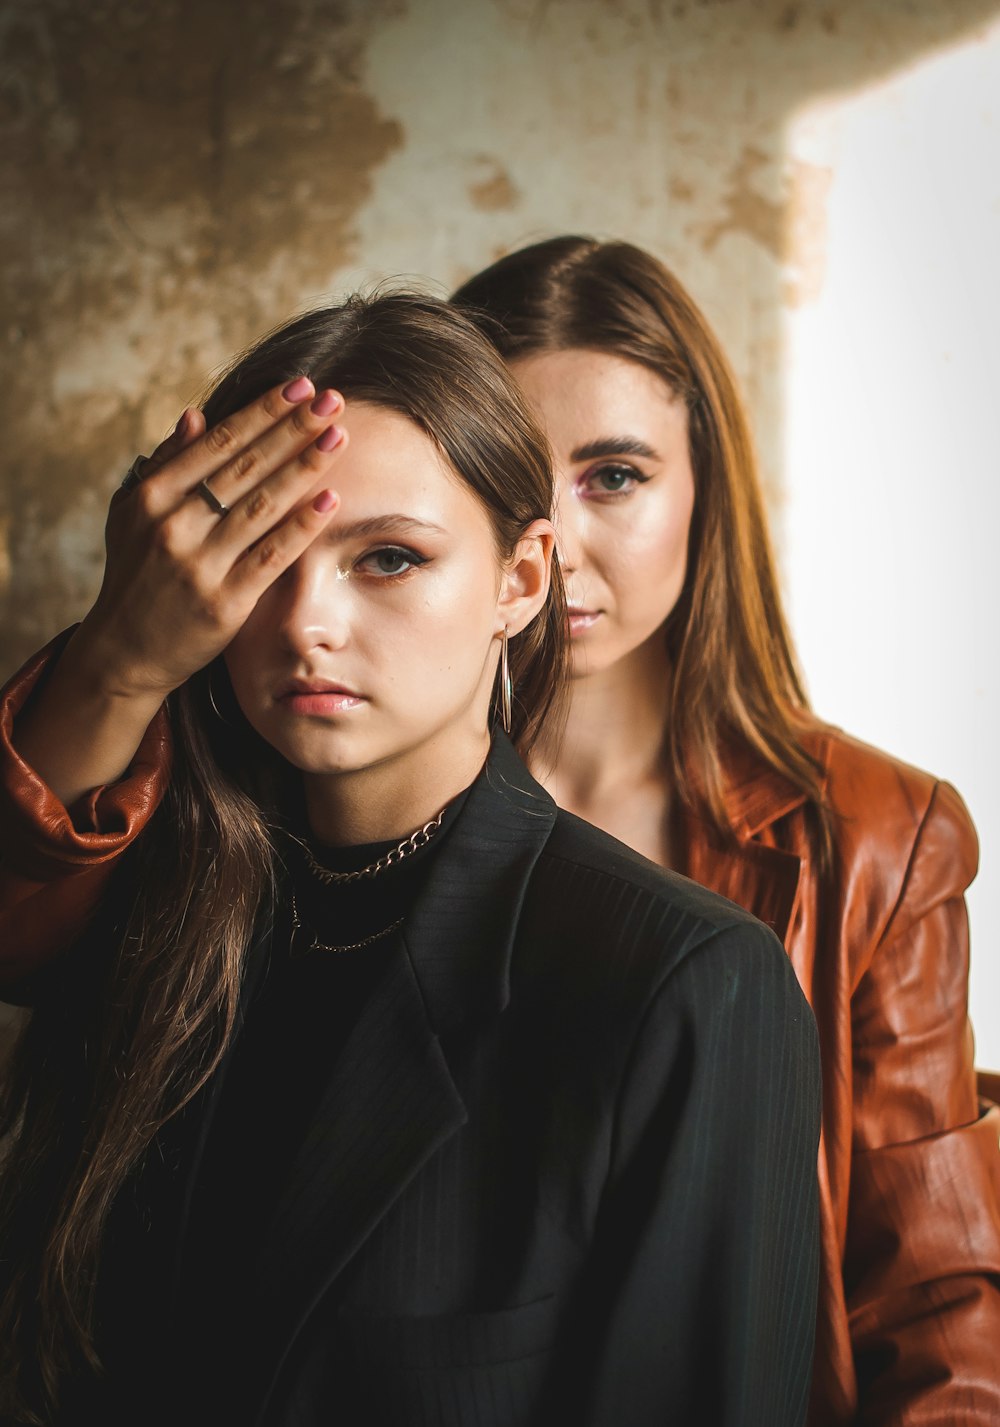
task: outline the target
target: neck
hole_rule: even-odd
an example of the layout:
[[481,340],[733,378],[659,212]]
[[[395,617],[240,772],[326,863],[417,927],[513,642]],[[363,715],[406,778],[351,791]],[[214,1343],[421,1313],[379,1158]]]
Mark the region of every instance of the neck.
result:
[[349,846],[402,839],[435,817],[441,809],[475,780],[488,756],[490,739],[487,729],[467,730],[460,736],[451,728],[406,753],[352,772],[303,775],[307,817],[311,833],[319,841],[331,846]]
[[544,742],[532,768],[560,805],[584,815],[617,794],[668,778],[665,748],[672,672],[664,650],[662,631],[657,631],[647,642],[606,669],[571,680],[564,731],[556,747]]

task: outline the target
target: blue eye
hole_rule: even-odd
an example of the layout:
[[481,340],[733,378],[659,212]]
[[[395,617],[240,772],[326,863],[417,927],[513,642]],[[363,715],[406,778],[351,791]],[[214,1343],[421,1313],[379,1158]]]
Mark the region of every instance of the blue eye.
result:
[[382,547],[367,554],[359,561],[359,565],[378,578],[387,579],[404,574],[426,562],[425,558],[414,551],[401,547]]
[[640,484],[645,483],[649,478],[628,465],[615,463],[602,465],[587,472],[582,481],[586,493],[598,496],[627,496]]

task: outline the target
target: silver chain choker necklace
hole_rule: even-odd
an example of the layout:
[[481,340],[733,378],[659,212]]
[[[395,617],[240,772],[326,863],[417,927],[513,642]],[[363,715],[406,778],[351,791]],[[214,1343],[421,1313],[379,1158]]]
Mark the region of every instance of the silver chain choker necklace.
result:
[[374,878],[410,856],[428,843],[439,829],[449,804],[445,806],[435,817],[410,834],[376,861],[361,869],[345,872],[337,872],[323,866],[316,859],[307,843],[299,840],[308,869],[324,885],[342,885],[356,882],[365,878]]

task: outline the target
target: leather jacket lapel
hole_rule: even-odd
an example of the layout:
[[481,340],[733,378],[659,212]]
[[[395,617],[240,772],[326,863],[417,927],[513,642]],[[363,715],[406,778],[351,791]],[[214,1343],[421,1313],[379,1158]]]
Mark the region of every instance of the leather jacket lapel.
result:
[[781,941],[785,944],[793,911],[801,873],[801,859],[795,854],[752,840],[723,847],[707,836],[704,826],[692,819],[688,823],[684,851],[684,865],[676,868],[694,880],[734,902],[772,928]]
[[785,944],[795,904],[802,866],[800,856],[773,845],[771,829],[784,817],[802,807],[806,800],[804,792],[745,750],[731,750],[726,765],[725,812],[733,834],[727,840],[689,809],[678,807],[673,830],[675,869],[747,910],[774,930]]

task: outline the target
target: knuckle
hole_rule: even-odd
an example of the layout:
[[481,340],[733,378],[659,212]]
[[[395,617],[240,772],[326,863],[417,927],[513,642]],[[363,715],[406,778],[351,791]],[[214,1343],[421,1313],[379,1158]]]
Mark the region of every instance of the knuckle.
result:
[[269,493],[264,488],[258,488],[247,497],[244,507],[246,518],[251,521],[257,521],[270,515],[274,508],[274,503]]
[[242,479],[252,474],[256,469],[259,463],[258,453],[252,448],[247,448],[234,455],[230,462],[230,470],[237,479]]
[[281,396],[282,387],[269,391],[261,400],[262,408],[266,415],[274,421],[280,420],[284,415],[287,409],[286,405]]
[[258,544],[255,551],[257,563],[260,568],[267,570],[277,570],[281,564],[281,556],[279,548],[273,540],[265,539]]
[[152,532],[152,542],[155,550],[172,557],[178,556],[180,548],[177,529],[175,523],[169,519],[154,524]]
[[237,446],[238,437],[231,424],[223,420],[207,432],[205,436],[206,447],[211,454],[218,455],[229,455]]
[[141,516],[148,520],[153,520],[162,513],[162,499],[158,487],[147,480],[143,480],[134,492],[134,499],[135,505]]

